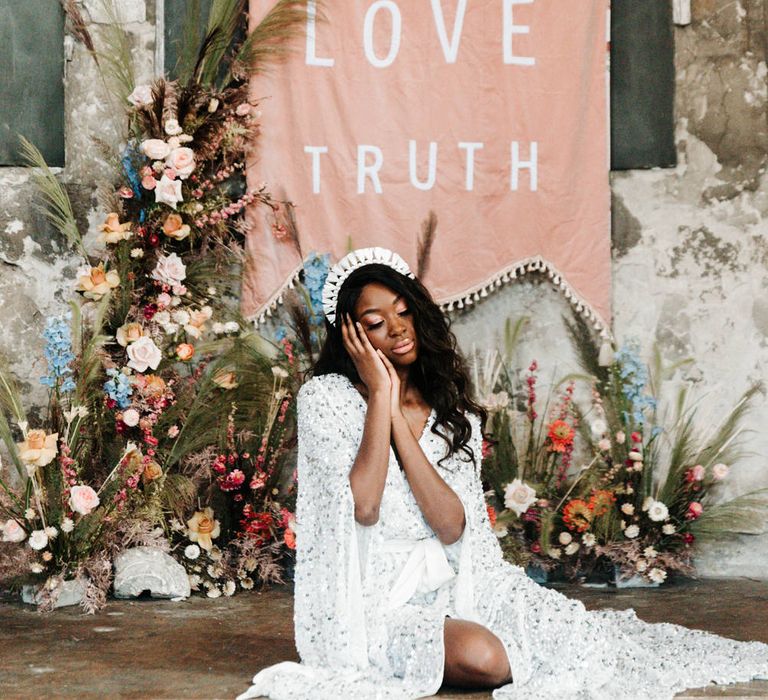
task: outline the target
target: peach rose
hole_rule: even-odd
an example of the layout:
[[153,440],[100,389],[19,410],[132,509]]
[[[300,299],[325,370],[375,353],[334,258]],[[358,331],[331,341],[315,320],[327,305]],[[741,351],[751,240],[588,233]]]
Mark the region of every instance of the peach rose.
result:
[[182,343],[176,346],[176,354],[179,360],[184,361],[189,361],[194,355],[195,350],[193,345],[186,343]]
[[165,235],[176,240],[183,240],[188,237],[191,231],[190,226],[183,223],[181,216],[175,213],[169,214],[164,223],[162,228]]
[[193,172],[196,166],[194,156],[194,152],[191,148],[185,147],[179,147],[171,150],[165,162],[168,167],[174,170],[178,178],[185,179]]
[[97,301],[120,284],[120,279],[118,274],[115,270],[104,271],[104,263],[102,262],[97,267],[85,268],[79,270],[76,291],[82,292],[85,297]]
[[122,347],[126,347],[145,335],[143,328],[140,323],[133,322],[127,323],[118,328],[116,334],[116,340]]
[[152,460],[145,465],[142,475],[142,479],[146,484],[161,477],[163,473],[162,469],[156,461]]
[[235,388],[238,386],[237,376],[234,371],[220,370],[213,375],[212,380],[218,387],[227,390]]
[[185,326],[185,331],[194,338],[200,338],[201,334],[205,331],[205,323],[212,317],[212,309],[208,306],[204,306],[199,310],[191,312]]
[[150,160],[164,160],[169,154],[171,149],[169,145],[164,141],[160,139],[147,139],[141,143],[140,149]]
[[128,346],[127,352],[129,359],[128,366],[134,369],[138,372],[144,372],[149,368],[156,370],[162,358],[161,351],[150,337],[143,336]]
[[153,175],[150,174],[143,176],[141,180],[141,184],[143,188],[150,191],[155,189],[157,185],[157,181]]
[[100,242],[107,244],[116,244],[123,240],[129,239],[132,235],[130,230],[131,226],[130,222],[124,223],[120,223],[118,213],[112,212],[107,215],[105,222],[101,225],[100,230],[101,234],[99,238]]
[[214,511],[210,506],[201,511],[195,512],[193,516],[187,523],[188,531],[187,535],[191,542],[195,542],[209,553],[213,546],[211,541],[220,535],[220,524],[214,517]]
[[22,542],[26,537],[26,532],[15,519],[8,519],[0,528],[2,529],[3,535],[2,541],[16,543]]
[[44,430],[38,429],[28,431],[25,440],[17,445],[21,459],[28,464],[40,467],[45,466],[53,461],[57,453],[57,447],[58,433],[48,435]]
[[76,485],[71,488],[70,494],[69,505],[73,511],[82,515],[87,515],[93,511],[100,503],[98,495],[90,486],[84,485]]
[[143,395],[148,397],[157,398],[165,394],[167,388],[164,379],[158,375],[150,374],[139,379],[138,384],[140,390]]

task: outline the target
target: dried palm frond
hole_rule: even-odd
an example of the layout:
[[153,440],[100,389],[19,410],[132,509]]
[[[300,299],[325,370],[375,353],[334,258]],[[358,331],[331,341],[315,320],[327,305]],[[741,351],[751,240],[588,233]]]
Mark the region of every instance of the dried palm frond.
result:
[[586,373],[592,376],[600,382],[607,385],[610,377],[610,369],[600,365],[599,360],[600,349],[595,336],[586,321],[579,314],[574,314],[571,321],[564,316],[563,320],[573,345],[577,352],[579,364]]
[[437,226],[437,217],[434,211],[430,210],[427,217],[422,224],[420,235],[417,242],[417,278],[422,279],[428,270],[430,259],[431,250],[435,239]]
[[180,84],[184,85],[188,83],[194,72],[201,41],[202,12],[200,0],[188,0],[184,5],[184,15],[181,36],[178,42],[179,48],[177,54],[178,58],[175,66],[170,72],[172,76],[178,79]]
[[46,218],[56,230],[64,236],[70,246],[78,249],[87,259],[87,256],[68,195],[47,164],[44,157],[38,148],[24,137],[20,135],[21,153],[23,161],[28,167],[33,168],[31,175],[33,181],[43,198],[42,210]]
[[8,368],[4,363],[0,363],[0,438],[7,448],[10,457],[23,483],[27,478],[26,471],[18,453],[11,426],[6,415],[11,414],[17,424],[26,423],[26,415],[23,409],[20,392]]
[[[239,49],[234,58],[230,73],[224,80],[225,85],[233,78],[242,79],[254,74],[265,72],[269,64],[285,57],[292,50],[288,42],[300,33],[306,25],[308,8],[308,0],[278,0],[268,13],[250,33]],[[314,3],[317,20],[322,20],[321,3]]]
[[129,38],[123,27],[123,22],[115,3],[110,0],[100,0],[100,4],[109,21],[100,30],[100,42],[104,47],[98,50],[94,57],[97,61],[105,85],[110,93],[120,100],[120,104],[126,104],[128,98],[135,86],[135,75]]
[[69,32],[74,38],[82,43],[92,56],[98,66],[98,57],[92,37],[88,29],[84,18],[77,5],[76,0],[61,0],[61,4],[66,16],[69,20]]
[[763,534],[768,531],[768,488],[763,488],[742,495],[722,503],[709,505],[701,516],[689,525],[689,529],[699,540],[710,541],[728,538],[735,534],[747,534],[756,535]]

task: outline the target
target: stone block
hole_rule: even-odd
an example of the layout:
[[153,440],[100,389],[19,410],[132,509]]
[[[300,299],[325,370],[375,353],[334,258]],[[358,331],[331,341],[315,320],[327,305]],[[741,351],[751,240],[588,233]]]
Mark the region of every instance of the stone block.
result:
[[[59,593],[53,606],[54,609],[64,607],[76,605],[81,603],[86,590],[84,582],[78,579],[64,581],[61,585]],[[40,590],[40,586],[32,585],[26,585],[22,587],[21,597],[24,603],[32,605],[37,605],[41,602],[42,596]]]

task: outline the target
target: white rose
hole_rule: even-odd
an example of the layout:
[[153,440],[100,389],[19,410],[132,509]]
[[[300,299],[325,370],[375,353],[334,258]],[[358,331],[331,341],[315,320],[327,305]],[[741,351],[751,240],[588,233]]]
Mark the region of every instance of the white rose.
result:
[[624,534],[628,539],[632,539],[636,538],[639,534],[639,528],[636,524],[632,524],[624,530]]
[[29,546],[34,550],[41,550],[45,548],[48,544],[48,537],[44,530],[35,530],[30,534],[29,539]]
[[566,546],[565,549],[565,554],[567,555],[571,555],[575,553],[579,550],[579,546],[578,542],[572,542]]
[[195,544],[190,544],[184,549],[184,554],[187,559],[194,560],[198,558],[201,552],[200,547]]
[[658,568],[652,568],[648,573],[648,578],[654,582],[660,583],[664,582],[667,577],[667,573],[665,570]]
[[582,537],[583,544],[587,547],[591,547],[595,545],[596,541],[594,534],[590,533],[585,533]]
[[91,487],[86,485],[76,485],[71,488],[70,495],[69,504],[73,511],[82,515],[87,515],[93,511],[100,503],[99,497]]
[[138,107],[147,106],[153,104],[154,100],[154,96],[150,85],[137,85],[127,99],[133,106]]
[[526,512],[531,505],[535,502],[536,498],[535,490],[523,482],[519,479],[515,479],[505,487],[504,503],[505,507],[515,512],[518,516]]
[[234,333],[238,332],[240,328],[239,324],[235,321],[229,321],[224,324],[224,329],[226,333]]
[[186,179],[195,169],[196,165],[194,157],[195,155],[193,149],[186,147],[180,147],[172,149],[166,160],[166,165],[174,170],[180,179]]
[[572,535],[568,532],[564,531],[560,533],[558,540],[559,539],[560,544],[565,545],[569,545],[572,541]]
[[129,427],[134,427],[138,424],[140,419],[140,415],[138,411],[134,408],[130,408],[123,412],[123,423]]
[[182,134],[183,130],[176,119],[169,119],[165,121],[164,127],[165,133],[171,136],[177,136]]
[[173,286],[178,286],[186,277],[186,267],[180,257],[174,252],[166,256],[160,256],[152,273],[151,277],[163,283]]
[[634,514],[634,505],[630,503],[624,503],[621,507],[621,512],[627,515],[631,515]]
[[663,534],[667,535],[671,535],[675,533],[676,529],[674,525],[670,523],[667,523],[663,525],[662,530]]
[[165,141],[158,139],[147,139],[140,144],[140,149],[146,156],[152,160],[162,160],[166,158],[170,152],[170,148]]
[[731,469],[726,465],[722,463],[717,463],[712,468],[712,475],[715,480],[720,480],[725,479]]
[[19,523],[14,519],[8,519],[2,526],[3,536],[2,541],[15,543],[22,542],[26,537],[26,533]]
[[179,202],[183,201],[182,188],[182,184],[181,180],[171,179],[164,174],[155,188],[155,202],[167,204],[175,210]]
[[648,517],[655,522],[661,522],[667,519],[669,514],[667,506],[662,502],[654,500],[648,507]]
[[74,521],[66,516],[62,521],[60,527],[61,531],[65,533],[69,533],[73,531],[74,527]]
[[138,372],[144,372],[149,368],[156,370],[162,358],[161,351],[150,337],[143,336],[128,347],[127,352],[130,359],[128,366],[134,369]]
[[607,426],[604,420],[600,419],[597,419],[591,423],[591,431],[594,438],[600,438],[605,434],[607,430]]

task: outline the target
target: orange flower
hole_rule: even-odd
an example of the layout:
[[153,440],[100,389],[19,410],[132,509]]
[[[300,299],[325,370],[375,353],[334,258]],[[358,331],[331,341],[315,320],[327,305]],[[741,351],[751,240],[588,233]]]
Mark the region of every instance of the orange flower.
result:
[[589,507],[593,512],[595,517],[601,516],[608,512],[616,501],[615,495],[611,492],[606,490],[595,490],[590,498]]
[[589,528],[594,514],[587,502],[581,499],[573,499],[566,504],[563,513],[563,521],[568,529],[583,532]]
[[180,343],[176,348],[176,354],[180,361],[189,361],[193,356],[195,351],[194,347],[190,344],[186,343]]
[[497,516],[496,512],[493,506],[487,504],[487,511],[490,523],[492,528],[495,527]]
[[291,549],[296,549],[296,541],[295,532],[289,528],[284,531],[284,541],[287,547]]
[[182,240],[189,236],[191,230],[189,225],[184,224],[181,216],[175,213],[170,213],[163,224],[162,229],[166,236],[178,240]]
[[136,383],[143,395],[148,398],[158,398],[164,395],[167,389],[165,381],[158,375],[151,374],[149,375],[138,375],[136,378]]
[[573,428],[566,422],[558,419],[552,422],[548,427],[548,436],[552,441],[552,445],[547,449],[557,452],[565,452],[566,448],[573,443],[575,432]]

